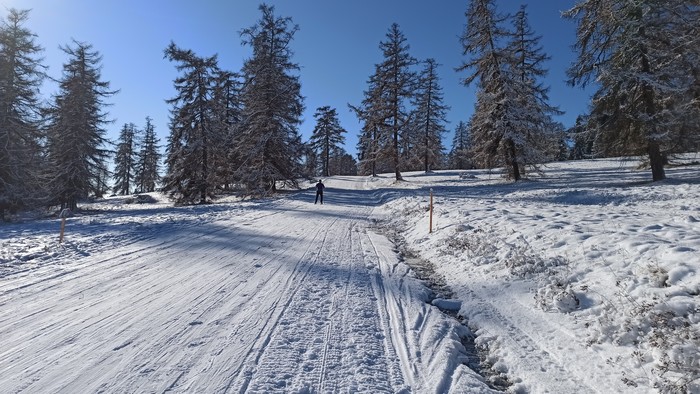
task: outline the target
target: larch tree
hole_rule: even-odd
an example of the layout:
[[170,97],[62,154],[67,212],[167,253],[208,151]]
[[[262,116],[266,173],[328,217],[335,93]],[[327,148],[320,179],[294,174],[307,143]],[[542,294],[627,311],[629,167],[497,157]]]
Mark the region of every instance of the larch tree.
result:
[[259,7],[262,14],[261,18],[254,26],[241,30],[242,44],[252,46],[253,56],[245,61],[242,69],[243,81],[240,97],[242,106],[241,121],[236,137],[236,154],[241,162],[235,173],[236,179],[244,185],[250,194],[265,194],[276,191],[278,182],[285,186],[298,187],[298,179],[303,176],[302,157],[304,153],[304,146],[298,131],[304,107],[298,73],[299,66],[292,61],[291,43],[298,28],[289,17],[275,17],[274,7],[263,4]]
[[654,181],[666,179],[664,164],[668,155],[697,141],[698,130],[686,122],[697,122],[700,108],[697,103],[698,81],[698,62],[700,51],[700,4],[694,0],[650,0],[646,1],[626,0],[581,0],[563,15],[577,23],[577,41],[575,46],[579,57],[568,71],[571,84],[584,86],[594,79],[599,87],[594,96],[592,115],[603,121],[596,122],[596,147],[601,155],[635,155],[646,156]]
[[160,176],[159,172],[161,156],[159,149],[159,140],[156,135],[154,126],[150,117],[147,117],[139,152],[137,156],[136,170],[134,179],[137,192],[142,193],[152,192],[156,190],[156,186],[160,180]]
[[340,126],[336,109],[329,106],[318,107],[314,116],[316,120],[316,125],[310,138],[309,144],[315,151],[319,155],[322,166],[322,172],[323,176],[327,177],[331,176],[331,159],[333,155],[345,141],[344,133],[347,131]]
[[376,177],[379,170],[384,168],[387,158],[382,147],[388,144],[390,134],[388,128],[387,120],[389,116],[386,93],[381,82],[379,66],[375,65],[375,73],[368,79],[368,88],[364,92],[364,97],[362,102],[359,106],[349,105],[350,109],[354,111],[362,125],[357,145],[359,164],[358,172],[362,175],[370,175]]
[[536,36],[529,24],[526,6],[523,5],[513,19],[514,32],[505,50],[513,64],[509,65],[516,83],[513,91],[516,95],[517,111],[513,124],[514,128],[512,139],[516,147],[518,165],[522,166],[523,173],[530,166],[536,168],[538,164],[544,163],[560,156],[560,144],[563,139],[563,128],[553,120],[552,116],[562,114],[558,109],[550,104],[548,96],[549,89],[540,82],[548,73],[543,64],[551,58],[544,53],[540,44],[541,36]]
[[77,209],[77,202],[91,194],[100,197],[105,191],[108,178],[107,161],[110,155],[105,127],[110,122],[104,109],[108,105],[104,100],[118,92],[109,90],[110,83],[101,79],[101,57],[90,44],[74,41],[72,46],[68,45],[61,48],[68,57],[68,61],[63,65],[63,75],[59,82],[59,90],[48,113],[47,142],[49,166],[48,171],[48,183],[51,203],[58,204],[63,208]]
[[240,125],[242,107],[240,101],[241,80],[239,74],[224,70],[220,70],[214,74],[213,99],[214,128],[218,130],[217,134],[217,141],[212,141],[215,173],[220,185],[225,189],[229,189],[235,182],[234,172],[241,165],[235,147],[236,134]]
[[441,139],[446,130],[446,113],[450,108],[444,104],[442,90],[437,72],[438,63],[433,59],[427,59],[423,70],[419,76],[417,93],[415,97],[414,110],[412,118],[413,125],[410,129],[416,133],[413,139],[413,155],[420,159],[423,169],[427,173],[442,162],[445,150]]
[[513,63],[511,55],[502,48],[503,43],[512,35],[500,25],[507,19],[497,14],[494,0],[470,0],[466,13],[467,22],[460,40],[463,47],[463,54],[469,58],[456,70],[470,72],[463,82],[467,87],[478,80],[478,89],[474,113],[470,120],[472,143],[472,158],[475,164],[481,167],[492,168],[502,165],[507,168],[507,176],[518,181],[521,176],[516,141],[513,134],[519,109],[516,100],[514,76],[509,66]]
[[116,150],[114,157],[115,165],[113,173],[114,180],[113,193],[120,195],[129,195],[133,189],[136,170],[137,159],[136,154],[137,135],[138,131],[136,127],[133,123],[128,123],[123,125],[119,137]]
[[449,155],[450,161],[450,167],[454,169],[469,169],[473,168],[470,157],[471,145],[469,131],[469,125],[463,121],[460,121],[455,128],[451,150]]
[[25,27],[29,14],[28,10],[9,9],[7,17],[1,20],[0,29],[0,220],[5,220],[5,213],[22,207],[34,205],[39,202],[42,188],[41,169],[43,161],[41,144],[39,90],[44,74],[40,56],[43,49],[34,42],[35,35]]
[[212,94],[215,74],[218,70],[217,56],[205,57],[198,56],[191,50],[181,49],[171,42],[165,50],[165,58],[176,63],[176,69],[182,74],[173,81],[178,95],[166,101],[171,105],[170,132],[166,162],[167,167],[162,191],[175,198],[179,204],[206,203],[207,199],[213,197],[218,182],[215,169],[215,155],[211,150],[220,139],[220,129],[216,124]]
[[406,104],[415,96],[417,75],[411,69],[418,61],[408,53],[410,48],[404,35],[397,24],[393,22],[386,36],[386,41],[380,42],[380,48],[384,57],[382,62],[377,65],[379,82],[379,86],[385,98],[387,115],[386,122],[389,135],[388,144],[381,148],[386,150],[392,161],[392,168],[395,173],[396,180],[402,180],[401,171],[401,159],[400,142],[402,130],[407,126],[409,115]]

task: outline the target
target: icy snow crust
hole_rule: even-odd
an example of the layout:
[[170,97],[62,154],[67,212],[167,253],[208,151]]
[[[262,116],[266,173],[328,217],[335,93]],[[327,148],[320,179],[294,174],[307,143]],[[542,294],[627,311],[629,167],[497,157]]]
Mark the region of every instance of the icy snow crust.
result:
[[[512,383],[508,391],[523,393],[651,392],[679,389],[698,393],[700,333],[700,166],[669,168],[667,181],[650,183],[648,171],[635,171],[633,162],[597,160],[556,164],[545,168],[545,175],[512,185],[485,171],[410,173],[399,183],[390,176],[326,178],[325,205],[313,205],[313,188],[272,200],[249,201],[221,200],[206,206],[175,207],[155,193],[156,202],[129,205],[127,198],[111,198],[83,206],[92,212],[67,219],[65,243],[58,245],[59,219],[0,224],[0,392],[293,392],[490,393],[486,381],[464,365],[468,357],[459,337],[474,332],[486,356],[485,366]],[[427,287],[397,253],[400,248],[431,262],[436,274],[442,276],[456,299],[433,299]],[[428,232],[429,188],[434,191],[433,233]],[[460,315],[468,328],[438,310],[438,305]]]

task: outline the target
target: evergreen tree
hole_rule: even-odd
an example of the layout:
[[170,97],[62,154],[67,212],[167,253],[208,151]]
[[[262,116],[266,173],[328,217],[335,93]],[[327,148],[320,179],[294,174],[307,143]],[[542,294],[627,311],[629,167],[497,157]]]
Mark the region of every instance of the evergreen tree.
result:
[[331,176],[331,171],[330,162],[332,154],[335,150],[339,149],[339,145],[344,144],[346,138],[342,135],[347,132],[340,125],[336,109],[328,106],[324,106],[318,108],[314,116],[316,120],[316,124],[309,142],[310,146],[315,150],[320,157],[322,165],[322,172],[323,176],[327,177]]
[[567,132],[569,138],[572,142],[569,157],[570,160],[574,160],[589,159],[593,157],[593,151],[595,135],[589,126],[589,116],[584,116],[580,115],[577,118],[574,126],[570,128]]
[[462,82],[467,86],[477,80],[479,88],[474,113],[470,121],[471,129],[473,161],[479,166],[493,168],[499,165],[507,166],[507,176],[518,181],[521,176],[515,134],[518,112],[516,88],[516,78],[509,67],[514,63],[513,57],[500,46],[510,37],[510,33],[500,26],[507,18],[498,15],[495,8],[494,0],[470,0],[466,14],[467,20],[464,32],[460,39],[463,47],[463,55],[469,55],[469,59],[456,70],[471,72]]
[[143,140],[137,158],[135,177],[134,177],[136,189],[139,193],[153,192],[156,188],[156,186],[160,180],[159,169],[159,164],[161,157],[159,151],[158,140],[150,117],[147,117],[144,131]]
[[441,137],[445,133],[446,111],[450,108],[443,104],[443,96],[437,73],[438,63],[433,59],[428,59],[425,63],[425,67],[420,75],[418,93],[416,97],[414,114],[412,118],[416,125],[412,129],[417,132],[413,148],[422,162],[423,170],[427,173],[441,163],[444,152],[444,148]]
[[115,161],[114,177],[115,183],[113,189],[113,193],[121,195],[129,195],[134,184],[136,160],[136,140],[138,131],[133,123],[123,124],[120,134],[116,152],[114,157]]
[[214,75],[213,99],[215,123],[214,128],[218,130],[215,134],[219,140],[211,143],[215,172],[218,183],[227,189],[235,182],[234,172],[241,164],[235,148],[236,134],[241,121],[241,113],[240,92],[241,88],[240,75],[229,71],[219,70]]
[[181,49],[171,42],[165,50],[165,57],[177,63],[176,69],[183,74],[174,80],[174,85],[178,95],[166,101],[172,106],[169,143],[166,162],[167,172],[164,178],[163,191],[176,198],[178,203],[206,203],[207,197],[212,198],[218,182],[215,169],[216,157],[211,148],[221,141],[220,134],[221,130],[217,125],[214,112],[215,108],[212,96],[215,75],[218,71],[217,56],[205,58],[195,55],[193,51]]
[[21,11],[10,9],[6,18],[1,20],[0,29],[0,220],[5,220],[5,212],[33,204],[38,201],[42,185],[40,178],[42,159],[41,135],[39,124],[40,120],[39,89],[44,76],[39,56],[43,49],[34,42],[34,34],[24,26],[29,16],[29,10]]
[[516,148],[519,164],[536,168],[538,164],[562,157],[562,145],[564,138],[563,126],[552,119],[552,115],[563,114],[557,108],[549,104],[548,94],[549,88],[545,86],[539,81],[549,73],[543,66],[550,57],[544,54],[539,42],[542,36],[536,36],[529,24],[526,8],[523,4],[513,19],[514,33],[510,42],[505,50],[510,55],[512,71],[517,83],[514,91],[517,95],[518,111],[515,117],[516,123],[513,138]]
[[236,172],[236,178],[247,187],[249,193],[266,193],[276,190],[278,181],[288,186],[298,187],[298,179],[304,174],[301,160],[305,149],[298,131],[304,106],[299,77],[293,73],[299,70],[299,66],[292,62],[291,42],[298,28],[289,17],[282,18],[274,16],[274,7],[263,4],[259,8],[263,16],[255,25],[242,31],[243,43],[252,46],[253,56],[245,61],[242,72],[244,80],[240,98],[243,107],[241,124],[236,137],[237,155],[242,163]]
[[406,39],[400,30],[398,24],[393,23],[386,36],[386,41],[380,42],[380,48],[385,59],[378,65],[379,88],[383,90],[382,94],[385,98],[387,115],[386,122],[390,136],[388,144],[383,147],[392,159],[393,170],[397,180],[401,180],[400,141],[402,129],[406,126],[409,116],[405,103],[415,95],[416,75],[410,68],[418,63],[409,53],[410,46],[406,43]]
[[599,119],[605,117],[605,122],[600,124],[596,142],[603,155],[647,155],[654,182],[665,178],[664,163],[668,154],[691,142],[699,132],[688,126],[687,121],[698,118],[698,105],[693,101],[697,94],[700,19],[700,7],[696,1],[678,0],[652,0],[646,1],[620,0],[581,0],[564,15],[577,22],[577,42],[578,60],[569,68],[570,83],[584,86],[594,78],[600,87],[593,99],[593,114]]
[[55,96],[53,105],[49,112],[47,140],[49,164],[49,192],[53,203],[75,210],[79,199],[88,197],[91,193],[100,198],[106,189],[107,176],[108,142],[104,126],[108,123],[104,100],[117,92],[109,90],[109,82],[101,80],[100,66],[101,56],[89,44],[74,41],[72,46],[60,47],[69,57],[63,68],[63,75],[59,83],[59,93]]
[[342,148],[334,149],[330,163],[331,173],[341,175],[357,175],[357,163],[354,158],[343,149]]
[[452,142],[452,147],[450,153],[450,166],[454,169],[469,169],[473,168],[470,158],[471,142],[470,144],[469,125],[461,120],[456,127]]
[[360,133],[357,147],[358,151],[359,166],[358,171],[361,175],[370,175],[376,177],[379,170],[383,168],[388,158],[383,154],[382,146],[388,145],[389,135],[387,121],[389,115],[386,95],[381,83],[379,65],[375,66],[375,72],[368,81],[368,88],[364,93],[364,99],[360,106],[349,105],[363,125]]

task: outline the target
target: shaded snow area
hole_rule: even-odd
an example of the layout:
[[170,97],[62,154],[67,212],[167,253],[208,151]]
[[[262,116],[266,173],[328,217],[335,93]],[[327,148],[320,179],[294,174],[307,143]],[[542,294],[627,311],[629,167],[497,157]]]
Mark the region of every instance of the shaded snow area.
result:
[[[0,393],[174,392],[191,393],[490,393],[502,390],[515,393],[607,393],[700,392],[700,165],[668,168],[666,181],[651,183],[649,171],[635,169],[635,164],[611,160],[556,163],[544,169],[544,175],[513,184],[483,170],[404,174],[406,180],[396,183],[391,176],[326,178],[325,205],[313,205],[314,186],[272,200],[242,201],[227,198],[205,206],[175,207],[156,193],[147,198],[117,197],[82,205],[85,210],[67,220],[64,244],[58,244],[59,219],[29,220],[0,225]],[[433,233],[429,233],[429,189],[434,193]]]

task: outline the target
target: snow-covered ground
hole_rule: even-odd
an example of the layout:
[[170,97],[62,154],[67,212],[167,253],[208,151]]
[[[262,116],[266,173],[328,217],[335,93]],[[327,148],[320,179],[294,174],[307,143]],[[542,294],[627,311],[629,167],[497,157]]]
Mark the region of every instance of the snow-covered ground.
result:
[[[312,188],[272,200],[250,201],[222,200],[206,206],[174,207],[157,194],[152,202],[130,204],[127,198],[112,198],[83,206],[91,212],[67,219],[65,243],[58,245],[59,219],[0,224],[0,392],[302,392],[493,393],[485,382],[508,381],[511,393],[700,392],[700,165],[668,168],[669,181],[649,183],[650,172],[634,170],[635,162],[598,160],[553,164],[545,169],[545,176],[513,184],[485,171],[445,171],[432,174],[410,173],[398,184],[390,177],[336,177],[326,180],[326,205],[314,205]],[[466,367],[475,359],[462,340],[473,332],[486,378]],[[429,188],[434,190],[433,233],[429,233]],[[429,303],[455,310],[456,320]]]

